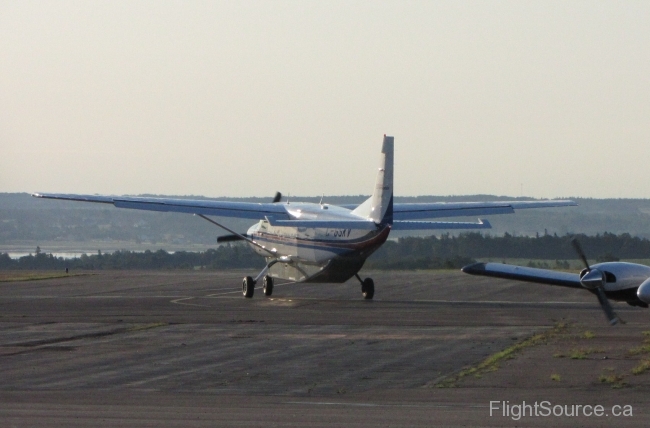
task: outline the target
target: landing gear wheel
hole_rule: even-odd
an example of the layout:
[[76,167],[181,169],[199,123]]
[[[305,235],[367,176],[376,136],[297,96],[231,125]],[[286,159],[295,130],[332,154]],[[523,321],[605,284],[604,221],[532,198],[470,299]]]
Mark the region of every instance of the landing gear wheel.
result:
[[373,299],[374,293],[374,281],[370,278],[366,278],[362,283],[362,293],[364,297],[364,299],[368,300]]
[[263,291],[266,296],[271,296],[273,291],[274,281],[272,277],[268,275],[265,275],[263,279]]
[[243,279],[243,284],[242,288],[243,296],[246,298],[253,298],[255,283],[252,277],[248,276]]

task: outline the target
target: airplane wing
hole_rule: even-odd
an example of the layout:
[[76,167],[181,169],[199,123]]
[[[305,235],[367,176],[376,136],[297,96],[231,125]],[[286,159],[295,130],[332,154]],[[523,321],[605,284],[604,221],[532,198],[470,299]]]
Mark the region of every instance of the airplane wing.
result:
[[287,219],[288,215],[283,205],[272,203],[256,203],[181,199],[136,197],[58,194],[36,193],[31,196],[42,198],[111,204],[116,207],[163,212],[175,212],[239,218],[245,218],[262,220],[269,215],[279,219]]
[[457,229],[490,229],[491,225],[488,220],[478,219],[478,222],[456,222],[434,221],[394,221],[392,225],[392,230],[402,231],[403,230],[416,230]]
[[474,275],[486,276],[544,284],[575,288],[583,288],[580,283],[580,278],[578,274],[568,273],[550,270],[526,267],[497,263],[475,263],[461,268],[462,272]]
[[[31,196],[41,198],[110,204],[116,207],[163,212],[175,212],[262,220],[268,217],[278,221],[291,220],[284,206],[276,203],[259,203],[201,200],[162,198],[62,194],[36,193]],[[563,200],[551,200],[547,201],[510,201],[488,202],[467,202],[449,203],[445,202],[425,203],[397,203],[393,204],[394,230],[468,228],[490,228],[489,223],[482,219],[478,223],[424,222],[402,221],[428,218],[483,215],[513,213],[515,209],[570,206],[578,205],[574,202]]]
[[520,209],[553,207],[576,206],[576,202],[569,200],[545,200],[543,201],[506,201],[484,202],[461,202],[405,203],[394,203],[393,208],[393,216],[394,220],[408,220],[463,216],[477,216],[499,214],[508,214],[513,213],[515,209]]

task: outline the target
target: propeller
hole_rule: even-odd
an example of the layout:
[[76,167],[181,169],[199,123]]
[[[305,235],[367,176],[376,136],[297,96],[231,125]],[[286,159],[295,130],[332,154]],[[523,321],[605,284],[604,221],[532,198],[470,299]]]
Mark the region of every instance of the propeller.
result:
[[571,239],[571,243],[574,248],[583,262],[587,269],[587,271],[591,271],[591,268],[587,260],[584,252],[578,240],[575,237]]
[[579,242],[575,237],[570,241],[586,268],[586,272],[580,278],[581,285],[586,288],[591,290],[595,290],[597,296],[600,304],[610,324],[613,325],[617,324],[619,320],[605,294],[604,287],[606,283],[606,277],[604,272],[590,266],[583,250]]

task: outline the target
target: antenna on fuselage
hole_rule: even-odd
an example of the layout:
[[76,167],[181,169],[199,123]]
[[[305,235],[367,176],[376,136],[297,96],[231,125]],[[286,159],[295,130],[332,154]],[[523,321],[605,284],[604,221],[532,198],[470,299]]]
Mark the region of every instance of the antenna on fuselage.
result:
[[323,205],[324,193],[323,193],[319,203],[319,205]]

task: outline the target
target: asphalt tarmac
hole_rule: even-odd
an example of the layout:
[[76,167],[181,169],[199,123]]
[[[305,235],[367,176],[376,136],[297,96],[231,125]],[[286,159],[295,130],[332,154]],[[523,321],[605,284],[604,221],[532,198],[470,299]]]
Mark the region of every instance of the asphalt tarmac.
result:
[[[186,427],[191,426],[548,426],[648,426],[649,376],[625,375],[620,388],[600,383],[590,370],[610,370],[607,366],[592,368],[545,355],[546,349],[527,350],[497,371],[450,388],[439,388],[444,380],[502,350],[564,321],[576,336],[584,327],[596,332],[601,348],[590,348],[592,354],[623,355],[620,365],[638,363],[623,352],[641,342],[650,311],[615,303],[615,309],[628,324],[609,328],[594,296],[583,291],[469,276],[458,272],[364,272],[375,280],[375,300],[363,301],[357,281],[340,284],[276,284],[273,297],[266,297],[258,288],[252,300],[241,297],[241,278],[249,272],[141,272],[107,271],[62,278],[0,283],[0,426],[110,426]],[[608,417],[531,416],[516,420],[495,410],[490,417],[490,401],[529,402],[545,400],[557,404],[628,405],[634,407],[634,416]],[[576,375],[563,384],[547,380],[554,369]],[[547,346],[570,347],[575,345],[564,342]],[[614,367],[622,373],[629,366]]]

